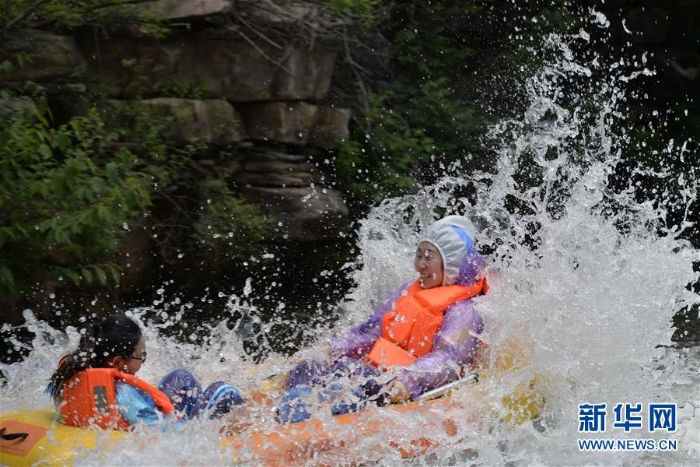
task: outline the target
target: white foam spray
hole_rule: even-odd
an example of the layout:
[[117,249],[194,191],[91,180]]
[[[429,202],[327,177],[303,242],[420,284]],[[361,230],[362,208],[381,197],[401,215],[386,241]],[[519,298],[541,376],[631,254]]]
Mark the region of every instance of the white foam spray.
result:
[[[468,214],[478,227],[477,244],[492,245],[487,272],[492,291],[477,302],[487,327],[482,337],[496,353],[514,340],[530,344],[530,361],[494,382],[487,383],[479,405],[448,413],[456,424],[457,436],[446,436],[436,422],[447,415],[444,411],[401,418],[407,433],[421,432],[442,444],[434,453],[406,462],[395,450],[379,448],[403,433],[359,439],[349,427],[340,432],[349,440],[343,449],[317,455],[306,463],[366,463],[428,465],[462,464],[489,465],[695,465],[700,457],[700,402],[697,351],[671,349],[671,318],[678,309],[699,301],[685,286],[698,278],[691,265],[700,255],[677,236],[684,226],[664,228],[665,210],[654,203],[637,203],[629,190],[612,191],[607,181],[620,157],[610,125],[620,117],[618,105],[625,97],[625,90],[617,85],[649,70],[623,75],[612,67],[601,82],[592,83],[594,110],[562,108],[560,82],[570,79],[584,80],[600,74],[600,63],[576,64],[567,43],[588,40],[586,32],[570,38],[552,36],[545,46],[558,57],[527,83],[531,105],[521,121],[507,121],[492,129],[493,141],[500,141],[496,175],[480,174],[469,179],[452,175],[415,195],[384,201],[362,224],[358,240],[363,266],[356,274],[357,285],[342,306],[347,311],[334,328],[339,333],[364,319],[372,308],[400,284],[416,278],[411,264],[419,231],[441,212]],[[261,365],[245,360],[239,335],[231,332],[225,322],[211,328],[207,344],[180,343],[162,334],[169,327],[178,325],[187,304],[176,304],[164,316],[165,324],[147,324],[149,360],[140,375],[153,382],[173,367],[189,368],[207,384],[222,379],[238,385],[244,392],[256,387],[265,376],[290,367],[287,361],[276,354]],[[194,423],[179,433],[162,433],[138,429],[116,447],[105,442],[100,451],[79,453],[79,465],[229,464],[234,454],[220,450],[218,429]],[[26,313],[27,326],[37,334],[33,352],[22,362],[2,366],[9,383],[0,390],[0,402],[4,411],[29,409],[49,404],[42,390],[58,358],[77,344],[77,331],[69,328],[67,337]],[[578,450],[577,439],[597,436],[579,433],[579,403],[607,403],[608,431],[599,437],[627,439],[676,439],[678,450],[646,452],[590,452]],[[669,402],[678,404],[678,430],[674,433],[649,433],[646,427],[629,433],[611,428],[612,407],[618,403],[651,403]],[[514,426],[503,422],[497,403],[536,376],[547,401],[539,420]],[[252,309],[245,301],[248,294],[230,298],[229,310]],[[697,179],[682,180],[689,200],[697,196]],[[527,189],[518,179],[525,170],[541,182]],[[684,157],[685,145],[670,142],[669,157]],[[235,459],[245,464],[256,465],[254,454],[239,453]],[[460,187],[476,186],[476,200],[461,196]],[[469,401],[472,388],[466,387],[452,397]],[[139,320],[148,310],[131,310]],[[260,423],[272,426],[268,418]]]

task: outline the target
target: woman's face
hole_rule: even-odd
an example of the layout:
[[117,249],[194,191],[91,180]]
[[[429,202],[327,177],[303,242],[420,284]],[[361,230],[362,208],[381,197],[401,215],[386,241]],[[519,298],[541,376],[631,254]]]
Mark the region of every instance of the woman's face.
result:
[[134,375],[139,371],[146,358],[146,343],[145,336],[142,335],[135,348],[131,356],[125,357],[118,357],[115,361],[115,366],[122,372]]
[[419,274],[419,278],[422,288],[427,289],[442,286],[444,273],[443,268],[443,263],[441,255],[435,246],[429,242],[423,241],[417,247],[414,263],[414,267]]

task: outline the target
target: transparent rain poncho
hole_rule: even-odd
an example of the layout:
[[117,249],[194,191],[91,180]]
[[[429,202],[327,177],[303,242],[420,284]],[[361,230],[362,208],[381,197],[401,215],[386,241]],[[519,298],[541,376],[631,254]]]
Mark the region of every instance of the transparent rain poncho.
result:
[[[478,350],[478,336],[483,330],[483,322],[470,298],[450,306],[445,312],[442,327],[434,339],[432,351],[416,360],[412,364],[397,371],[397,377],[409,390],[412,398],[459,378],[463,370],[471,364]],[[467,218],[460,216],[448,216],[432,224],[423,234],[420,241],[427,241],[436,246],[442,256],[445,274],[443,285],[455,284],[470,285],[474,283],[481,272],[483,257],[474,250],[473,232],[474,228]],[[352,329],[344,336],[331,339],[332,355],[361,359],[369,353],[382,331],[381,325],[382,319],[393,307],[399,297],[403,294],[411,283],[407,283],[400,287],[378,306],[366,321]]]

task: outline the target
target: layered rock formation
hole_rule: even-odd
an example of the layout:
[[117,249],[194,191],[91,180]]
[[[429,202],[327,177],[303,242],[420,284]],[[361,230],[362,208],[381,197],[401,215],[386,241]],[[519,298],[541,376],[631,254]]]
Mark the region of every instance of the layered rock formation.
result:
[[[324,186],[315,166],[309,163],[307,155],[335,148],[348,136],[349,110],[336,108],[323,101],[330,87],[337,52],[320,44],[313,47],[290,40],[283,43],[260,39],[253,41],[244,33],[225,23],[225,15],[232,10],[232,2],[224,0],[194,0],[174,2],[162,0],[144,6],[169,18],[173,32],[163,39],[152,39],[136,27],[129,27],[105,36],[91,31],[62,36],[34,30],[12,31],[3,47],[2,59],[24,52],[33,59],[14,76],[15,80],[29,80],[42,84],[48,91],[54,114],[60,120],[84,113],[91,105],[98,105],[107,119],[126,107],[138,107],[155,116],[176,115],[177,144],[185,144],[204,137],[213,147],[238,146],[226,167],[234,181],[232,188],[279,219],[278,240],[309,242],[334,238],[346,225],[348,211],[339,192]],[[243,11],[250,19],[254,16],[283,29],[292,21],[319,13],[314,5],[300,2],[284,12],[248,5]],[[88,97],[96,87],[109,98],[96,103]],[[30,103],[17,100],[2,112],[26,108]],[[178,89],[184,94],[196,94],[197,98],[175,98]]]

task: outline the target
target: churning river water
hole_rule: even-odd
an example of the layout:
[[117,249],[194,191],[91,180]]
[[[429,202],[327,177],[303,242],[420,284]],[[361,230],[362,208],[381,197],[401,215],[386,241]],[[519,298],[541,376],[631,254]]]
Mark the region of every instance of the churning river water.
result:
[[[636,201],[632,186],[612,190],[609,179],[621,157],[618,149],[625,134],[621,108],[626,96],[625,83],[648,71],[642,63],[633,73],[595,59],[578,64],[570,47],[589,38],[584,30],[572,37],[552,36],[543,47],[555,58],[526,83],[530,104],[521,119],[503,122],[490,130],[497,149],[497,173],[460,177],[460,166],[452,167],[449,176],[413,195],[385,201],[362,222],[358,242],[362,265],[355,273],[356,285],[342,305],[344,313],[332,332],[340,333],[365,318],[375,304],[401,283],[414,279],[412,257],[420,228],[433,220],[438,212],[468,214],[479,228],[478,243],[490,246],[487,273],[491,288],[477,303],[486,325],[483,338],[495,353],[517,342],[528,348],[527,363],[500,376],[474,406],[450,413],[460,435],[448,437],[430,429],[419,416],[404,415],[403,425],[441,441],[435,452],[413,459],[402,459],[397,452],[375,448],[389,441],[381,437],[353,439],[343,447],[298,462],[302,464],[461,465],[697,465],[700,458],[700,349],[672,347],[672,316],[681,308],[698,303],[698,298],[685,287],[699,278],[693,267],[700,254],[678,236],[689,225],[665,226],[665,204]],[[206,384],[219,380],[229,381],[249,393],[267,376],[289,368],[291,360],[274,354],[260,364],[245,358],[240,337],[224,323],[211,327],[207,344],[183,343],[167,336],[166,328],[178,326],[188,302],[172,304],[157,324],[146,322],[149,360],[139,375],[153,383],[173,367],[189,368]],[[179,432],[137,429],[117,445],[104,441],[97,450],[77,453],[77,465],[259,465],[253,452],[232,453],[221,447],[217,425],[192,423]],[[2,413],[51,405],[43,389],[60,356],[76,346],[78,330],[58,331],[35,319],[28,309],[26,326],[38,334],[26,359],[2,367],[8,381],[0,390]],[[491,408],[519,384],[536,379],[547,404],[537,420],[514,425],[503,422],[503,413]],[[683,194],[687,203],[697,198],[698,179],[690,175],[665,180],[664,185]],[[254,314],[249,287],[230,297],[225,315],[241,309]],[[563,82],[585,82],[590,95],[568,96],[567,106],[562,106]],[[694,160],[682,141],[669,141],[665,159]],[[154,310],[134,309],[128,312],[140,320]],[[275,422],[261,413],[259,423],[269,427]],[[469,386],[451,396],[469,398]],[[524,173],[538,181],[528,186]],[[663,178],[663,168],[654,175]]]

